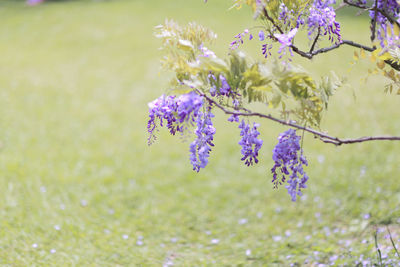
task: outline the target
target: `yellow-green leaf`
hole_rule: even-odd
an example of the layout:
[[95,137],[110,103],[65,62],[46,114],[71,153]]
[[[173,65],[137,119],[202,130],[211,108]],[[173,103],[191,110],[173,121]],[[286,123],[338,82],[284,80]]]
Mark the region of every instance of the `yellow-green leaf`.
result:
[[393,31],[395,36],[399,36],[400,34],[400,30],[399,26],[395,23],[394,25],[393,23]]
[[354,53],[353,59],[357,61],[359,58],[359,56],[357,52],[355,50]]
[[383,69],[385,66],[385,62],[381,60],[377,62],[377,65],[379,69]]
[[251,86],[253,87],[249,88],[257,91],[272,92],[272,87],[268,86]]
[[362,49],[361,48],[360,53],[361,58],[365,59],[366,58],[366,54],[364,49]]
[[381,60],[387,60],[392,58],[392,55],[391,57],[390,53],[387,52],[385,53],[381,55],[380,54],[378,58]]

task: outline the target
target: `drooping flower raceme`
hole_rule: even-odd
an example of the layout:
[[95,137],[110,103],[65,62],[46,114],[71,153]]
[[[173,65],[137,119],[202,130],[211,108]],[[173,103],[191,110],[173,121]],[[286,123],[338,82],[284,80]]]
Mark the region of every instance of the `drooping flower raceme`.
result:
[[262,41],[266,40],[265,39],[265,35],[263,31],[261,30],[258,35],[259,36],[259,40]]
[[[241,33],[240,33],[235,36],[235,40],[230,43],[230,47],[232,50],[237,49],[240,45],[244,43],[244,40],[243,40],[246,35],[249,34],[249,30],[247,29],[246,29]],[[249,40],[251,40],[253,39],[253,35],[251,33],[249,36]]]
[[251,128],[249,124],[246,124],[243,119],[239,125],[240,130],[241,128],[240,136],[242,136],[241,140],[239,141],[239,145],[243,146],[242,147],[241,152],[243,156],[240,160],[244,161],[247,166],[253,165],[253,162],[258,164],[258,153],[261,147],[262,147],[263,142],[262,140],[257,138],[260,134],[257,129],[259,126],[259,124],[254,123],[252,127]]
[[297,135],[295,129],[289,129],[280,135],[278,139],[278,143],[273,150],[273,159],[275,163],[271,171],[273,175],[273,179],[274,187],[276,188],[283,183],[287,182],[286,188],[293,201],[296,201],[297,196],[301,196],[302,194],[301,190],[306,187],[306,183],[308,179],[307,174],[303,171],[303,166],[309,164],[302,153],[300,142],[301,137]]
[[224,95],[228,96],[231,90],[231,88],[225,77],[221,74],[219,77],[221,82],[220,94],[223,95]]
[[214,74],[213,75],[211,71],[208,75],[208,81],[210,85],[210,89],[209,92],[213,97],[217,94],[217,90],[216,83],[217,79]]
[[[218,96],[230,96],[232,91],[230,86],[225,76],[222,74],[219,75],[219,84],[216,76],[212,73],[210,72],[208,75],[208,81],[210,85],[210,89],[209,92],[213,97],[217,95]],[[218,91],[217,88],[217,87],[219,87]]]
[[187,122],[194,123],[195,119],[198,115],[200,109],[203,105],[203,97],[202,97],[197,94],[193,92],[190,93],[181,95],[178,97],[176,102],[177,106],[177,111],[180,124],[181,123]]
[[164,126],[165,121],[167,127],[173,136],[177,132],[183,132],[186,127],[185,123],[193,124],[203,104],[203,98],[192,91],[191,93],[178,96],[180,97],[172,96],[167,96],[163,95],[148,104],[149,108],[149,119],[147,127],[149,135],[148,142],[149,146],[155,138],[154,131],[157,126],[157,122],[159,122],[160,126]]
[[188,125],[192,125],[196,124],[195,134],[197,138],[190,145],[190,160],[194,170],[198,171],[202,168],[206,167],[211,147],[215,145],[212,143],[215,132],[211,119],[214,116],[210,110],[206,113],[201,112],[200,110],[203,106],[203,97],[193,92],[177,96],[167,96],[163,95],[149,104],[149,119],[147,128],[149,133],[148,144],[150,145],[155,138],[154,131],[157,126],[157,122],[159,121],[160,126],[164,126],[166,120],[166,125],[172,135],[175,135],[176,132],[184,132]]
[[334,42],[336,39],[340,44],[341,40],[340,25],[336,20],[336,14],[335,10],[332,5],[337,2],[334,0],[314,0],[314,1],[309,10],[309,13],[307,21],[308,29],[308,34],[311,39],[311,35],[318,34],[320,30],[323,35],[328,35],[331,42]]
[[181,132],[182,130],[179,125],[176,124],[177,120],[174,113],[176,112],[177,106],[175,96],[167,96],[163,95],[148,104],[149,110],[149,116],[150,118],[148,122],[147,129],[149,134],[148,141],[149,146],[155,139],[154,130],[155,132],[158,123],[163,127],[166,120],[167,125],[166,125],[172,135],[174,135],[177,131]]
[[214,144],[212,143],[214,135],[216,131],[212,123],[211,118],[215,116],[210,112],[204,113],[200,112],[196,119],[197,127],[195,131],[196,139],[190,145],[190,161],[193,166],[193,170],[199,172],[200,168],[205,168],[208,162],[208,159],[211,148]]

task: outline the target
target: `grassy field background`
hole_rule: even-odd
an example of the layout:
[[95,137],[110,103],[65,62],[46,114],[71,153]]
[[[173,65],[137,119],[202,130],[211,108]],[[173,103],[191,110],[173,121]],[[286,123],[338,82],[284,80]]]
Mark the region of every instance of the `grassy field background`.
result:
[[[391,266],[397,259],[387,236],[386,226],[390,227],[395,243],[400,245],[400,182],[400,142],[378,142],[339,147],[323,144],[309,135],[305,136],[304,149],[310,163],[308,188],[300,201],[292,203],[285,189],[273,190],[271,182],[272,152],[277,137],[285,128],[268,121],[261,121],[261,135],[264,141],[259,165],[248,169],[240,160],[239,131],[222,113],[217,113],[215,147],[208,167],[197,174],[192,171],[188,155],[188,144],[161,131],[157,142],[149,148],[146,143],[147,103],[163,93],[169,76],[159,72],[159,41],[153,37],[153,26],[163,23],[165,18],[174,18],[181,23],[196,21],[212,28],[220,36],[214,50],[227,55],[229,43],[238,32],[254,25],[249,10],[228,11],[231,1],[170,0],[132,1],[55,1],[32,7],[26,7],[23,1],[0,1],[0,266],[214,266],[353,266],[359,263],[371,267],[377,260],[373,233],[378,229],[378,241],[385,264]],[[366,61],[349,68],[354,48],[342,48],[335,54],[322,55],[310,62],[300,59],[316,77],[326,75],[331,69],[348,77],[350,83],[334,96],[322,127],[333,135],[344,137],[385,134],[400,135],[399,96],[383,94],[384,80],[371,76],[367,83],[361,83],[371,65]],[[341,16],[345,38],[366,41],[370,38],[361,34],[368,30],[368,21],[352,16]],[[247,51],[256,57],[260,48],[252,42]]]

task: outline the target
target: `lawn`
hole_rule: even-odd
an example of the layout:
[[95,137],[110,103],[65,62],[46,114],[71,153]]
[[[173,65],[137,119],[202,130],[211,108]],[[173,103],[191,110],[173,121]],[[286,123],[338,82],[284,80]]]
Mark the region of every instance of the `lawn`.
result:
[[[374,142],[338,147],[324,144],[306,133],[304,149],[310,165],[307,169],[310,179],[304,197],[296,203],[292,202],[285,188],[273,189],[271,183],[272,151],[279,133],[287,129],[270,121],[260,121],[261,136],[264,141],[259,165],[248,168],[240,161],[239,130],[223,113],[216,113],[217,134],[209,165],[199,173],[193,172],[189,159],[189,141],[167,135],[167,131],[160,131],[157,142],[148,148],[146,141],[147,103],[165,92],[170,74],[161,72],[159,65],[159,40],[153,37],[153,28],[168,18],[174,18],[181,23],[195,20],[215,30],[219,37],[214,50],[225,55],[235,34],[254,25],[249,10],[228,10],[231,1],[172,0],[56,1],[33,7],[26,7],[23,1],[2,1],[0,6],[0,266],[204,266],[326,266],[321,264],[340,266],[371,266],[378,263],[373,233],[378,232],[377,241],[386,265],[399,264],[385,227],[390,229],[395,243],[400,245],[400,142]],[[365,135],[400,135],[399,110],[399,96],[383,94],[385,80],[370,75],[365,83],[366,70],[374,66],[367,60],[350,67],[354,48],[341,48],[337,54],[322,55],[310,62],[301,59],[315,77],[326,75],[331,70],[348,77],[348,85],[340,89],[334,97],[322,124],[323,129],[340,137],[357,137]],[[345,38],[368,41],[369,36],[360,35],[369,27],[365,19],[344,15],[339,18],[350,26],[343,29]],[[256,58],[260,48],[254,43],[247,45],[247,52]]]

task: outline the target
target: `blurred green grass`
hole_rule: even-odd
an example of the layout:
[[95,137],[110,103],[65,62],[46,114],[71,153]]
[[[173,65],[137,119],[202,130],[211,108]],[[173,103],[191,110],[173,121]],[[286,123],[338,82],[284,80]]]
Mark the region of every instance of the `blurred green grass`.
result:
[[[173,18],[182,23],[194,20],[214,29],[220,37],[214,48],[217,52],[226,54],[232,37],[243,29],[255,25],[248,11],[228,11],[229,1],[211,1],[206,5],[201,0],[147,1],[77,1],[51,2],[32,8],[19,1],[0,1],[0,147],[0,264],[6,266],[155,266],[173,262],[178,266],[232,265],[287,266],[293,263],[308,265],[327,263],[332,255],[343,256],[336,261],[336,265],[352,265],[362,255],[375,258],[372,235],[373,225],[390,224],[394,233],[398,228],[400,189],[398,181],[400,170],[400,144],[392,142],[370,143],[339,147],[327,146],[307,135],[303,146],[311,164],[307,171],[310,177],[305,197],[297,203],[292,203],[284,188],[273,190],[270,182],[271,152],[277,137],[285,128],[268,121],[261,121],[264,145],[259,166],[247,168],[240,161],[237,128],[228,122],[223,114],[217,113],[215,147],[208,167],[197,174],[192,171],[188,157],[188,144],[161,131],[157,143],[148,148],[146,142],[147,103],[163,93],[169,76],[159,71],[159,41],[152,36],[153,27],[163,22],[165,18]],[[310,62],[300,59],[316,77],[326,75],[332,69],[349,78],[349,86],[341,89],[334,97],[322,126],[330,133],[343,137],[382,134],[399,135],[398,111],[399,97],[383,94],[384,80],[372,76],[367,83],[360,83],[370,65],[366,62],[358,64],[348,71],[354,48],[342,48],[335,54],[322,55]],[[345,38],[368,41],[360,29],[369,29],[365,20],[342,15],[341,19],[350,26],[343,28]],[[248,45],[248,53],[256,57],[260,48],[254,43]],[[364,214],[371,214],[370,220],[363,219]],[[251,250],[251,255],[246,256],[246,250]]]

